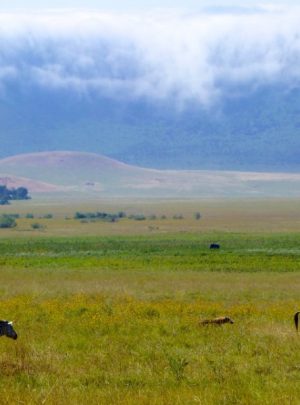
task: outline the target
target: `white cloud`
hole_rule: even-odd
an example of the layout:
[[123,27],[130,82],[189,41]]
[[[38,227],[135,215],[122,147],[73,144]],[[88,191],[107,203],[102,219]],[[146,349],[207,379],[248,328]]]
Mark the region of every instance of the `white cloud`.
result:
[[63,12],[20,14],[0,14],[0,83],[4,86],[7,80],[16,77],[25,85],[32,84],[53,89],[66,88],[84,94],[92,89],[112,96],[145,97],[155,100],[171,98],[180,104],[194,99],[204,105],[210,105],[232,86],[241,85],[257,86],[270,83],[297,84],[300,78],[300,9],[290,7],[280,11],[264,7],[261,12],[227,14],[210,12],[194,15],[167,12],[130,14],[75,12]]

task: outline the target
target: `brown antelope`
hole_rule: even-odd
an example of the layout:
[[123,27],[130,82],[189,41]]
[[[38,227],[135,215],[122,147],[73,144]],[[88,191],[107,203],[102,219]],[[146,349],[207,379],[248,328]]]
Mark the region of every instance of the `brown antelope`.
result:
[[217,325],[221,325],[227,323],[233,324],[234,322],[231,318],[227,317],[220,317],[218,318],[200,321],[200,325],[208,325],[212,324]]

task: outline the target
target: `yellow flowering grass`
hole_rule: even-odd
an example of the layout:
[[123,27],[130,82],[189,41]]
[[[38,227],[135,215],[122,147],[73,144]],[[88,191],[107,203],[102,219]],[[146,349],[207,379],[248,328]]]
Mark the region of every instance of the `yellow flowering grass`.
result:
[[[297,299],[289,299],[268,303],[261,299],[253,300],[249,303],[227,303],[198,298],[190,300],[171,298],[148,300],[134,297],[84,293],[44,299],[31,295],[19,295],[0,301],[0,314],[15,314],[17,319],[16,328],[19,334],[19,340],[15,342],[2,337],[0,344],[0,373],[1,403],[51,404],[98,403],[184,404],[189,403],[211,404],[222,403],[227,404],[296,403],[300,396],[299,378],[300,368],[300,341],[293,328],[291,316],[298,303]],[[199,327],[199,318],[219,316],[227,313],[235,320],[235,324],[221,327]]]
[[[38,238],[0,239],[0,315],[2,319],[14,320],[19,337],[16,342],[5,337],[0,338],[0,404],[51,404],[55,405],[92,404],[201,404],[205,405],[226,404],[298,404],[300,396],[300,338],[293,324],[293,314],[300,309],[300,233],[260,234],[225,233],[199,234],[180,233],[148,236],[48,238]],[[235,323],[231,325],[201,327],[198,320],[223,316],[231,316]],[[220,251],[210,251],[209,244],[213,239],[221,244]]]

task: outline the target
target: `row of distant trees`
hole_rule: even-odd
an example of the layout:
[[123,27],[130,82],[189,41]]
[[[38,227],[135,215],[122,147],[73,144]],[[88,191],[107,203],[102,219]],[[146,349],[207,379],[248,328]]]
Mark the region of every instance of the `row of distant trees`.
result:
[[[143,214],[132,214],[128,216],[125,212],[121,211],[113,214],[112,213],[100,212],[75,212],[74,219],[80,220],[83,222],[98,220],[109,222],[115,222],[122,218],[126,218],[135,220],[140,221],[148,219],[150,220],[163,219],[167,219],[166,215],[159,216],[159,218],[154,214],[147,216]],[[194,213],[194,218],[198,221],[201,217],[201,213],[199,212]],[[172,219],[182,219],[184,218],[182,214],[175,214]]]
[[28,193],[28,189],[24,187],[13,188],[9,189],[6,185],[0,185],[0,205],[5,205],[9,204],[11,200],[27,200],[31,198]]

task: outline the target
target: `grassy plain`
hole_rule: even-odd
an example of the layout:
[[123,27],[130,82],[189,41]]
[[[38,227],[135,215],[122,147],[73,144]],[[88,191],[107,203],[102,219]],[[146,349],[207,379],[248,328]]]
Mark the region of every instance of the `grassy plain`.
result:
[[[32,200],[15,202],[9,206],[0,206],[0,214],[19,213],[23,217],[30,212],[35,215],[34,219],[21,218],[18,222],[18,227],[11,230],[0,230],[0,237],[12,236],[14,238],[21,236],[49,236],[130,235],[176,233],[231,232],[296,232],[300,230],[300,208],[299,199],[278,199],[256,200],[228,199],[200,200],[196,201],[190,200],[161,200],[153,199],[129,200],[125,199],[95,200],[69,199],[53,197],[48,198],[35,196]],[[72,219],[76,211],[90,212],[101,211],[116,213],[121,210],[125,211],[128,215],[141,213],[147,216],[156,215],[157,220],[137,221],[123,220],[115,223],[95,222],[84,224]],[[32,230],[30,225],[36,221],[44,225],[47,229],[43,231]],[[200,212],[202,216],[200,221],[195,221],[194,212]],[[49,213],[53,214],[53,219],[38,218]],[[173,215],[183,215],[183,220],[173,220]],[[167,216],[164,220],[159,219],[163,215]]]
[[[238,202],[227,201],[201,202],[175,201],[155,202],[78,202],[55,204],[51,201],[37,204],[33,201],[0,208],[4,212],[34,213],[35,219],[18,218],[16,228],[0,231],[0,318],[13,319],[20,338],[16,341],[0,338],[0,377],[1,403],[36,404],[298,404],[300,396],[300,339],[295,332],[292,320],[293,313],[300,308],[300,207],[296,200]],[[92,222],[84,223],[70,219],[76,210],[87,211],[123,210],[129,213],[141,212],[147,215],[166,215],[167,219],[139,221],[125,219],[115,223]],[[236,323],[222,327],[199,327],[199,319],[230,315]],[[210,242],[220,242],[221,251],[209,251]],[[46,228],[34,230],[30,227],[32,222],[41,222]],[[50,212],[54,214],[54,219],[38,218]],[[197,210],[203,215],[198,221],[192,217]],[[174,214],[183,214],[183,219],[172,219]]]

